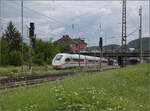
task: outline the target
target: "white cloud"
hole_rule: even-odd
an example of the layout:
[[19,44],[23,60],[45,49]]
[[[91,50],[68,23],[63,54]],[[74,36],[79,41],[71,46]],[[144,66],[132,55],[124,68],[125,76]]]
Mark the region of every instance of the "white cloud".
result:
[[52,30],[51,31],[50,33],[56,35],[64,31],[66,29],[64,27],[60,27],[60,28]]
[[[89,39],[92,35],[92,39],[88,42],[91,44],[97,43],[97,41],[96,37],[99,37],[98,28],[97,24],[98,25],[101,21],[102,25],[102,29],[104,33],[105,31],[110,37],[113,36],[121,34],[121,24],[117,24],[122,22],[121,21],[122,7],[122,2],[120,1],[25,1],[24,5],[26,8],[24,8],[25,15],[24,20],[25,25],[30,23],[31,21],[35,23],[37,36],[41,38],[53,36],[53,35],[57,37],[60,34],[65,33],[66,30],[68,34],[72,34],[71,30],[71,23],[75,23],[79,30],[78,31],[82,30],[84,32],[90,33],[84,35],[85,39]],[[138,26],[139,21],[138,10],[140,4],[144,5],[143,6],[143,36],[148,35],[148,20],[144,18],[148,18],[148,12],[147,10],[148,6],[146,1],[144,2],[139,2],[131,1],[133,2],[128,1],[127,4],[127,26],[129,31],[126,33],[130,33],[137,26]],[[5,18],[8,17],[6,20],[10,20],[15,21],[15,24],[19,27],[16,27],[20,29],[21,25],[20,26],[21,21],[20,16],[21,16],[19,8],[21,3],[17,3],[19,4],[14,6],[8,5],[8,6],[4,6],[3,10],[6,10],[4,14],[6,15]],[[116,42],[121,43],[120,39],[115,40],[113,39],[114,41],[111,40],[107,43]],[[9,6],[12,6],[11,7],[13,13],[12,15],[8,9]],[[35,10],[40,13],[37,13],[33,11],[31,11],[34,10]],[[11,4],[11,1],[6,4]],[[28,8],[32,8],[33,9],[29,10]],[[68,24],[67,28],[65,24]],[[69,26],[70,29],[68,29],[68,26]],[[14,7],[18,7],[18,8],[14,8]],[[15,16],[12,17],[14,14]],[[74,32],[77,33],[79,32]]]

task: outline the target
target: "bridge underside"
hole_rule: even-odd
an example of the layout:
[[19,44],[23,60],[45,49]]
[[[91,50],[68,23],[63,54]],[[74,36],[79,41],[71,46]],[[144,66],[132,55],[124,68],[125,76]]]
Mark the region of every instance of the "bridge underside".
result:
[[[140,57],[140,54],[135,52],[130,53],[128,52],[126,53],[119,52],[115,53],[103,53],[103,57],[120,57],[118,56],[123,57]],[[97,53],[91,52],[83,52],[79,54],[84,55],[95,56],[99,57],[100,55],[100,53],[96,52]],[[143,53],[142,56],[145,57],[150,57],[150,53]]]

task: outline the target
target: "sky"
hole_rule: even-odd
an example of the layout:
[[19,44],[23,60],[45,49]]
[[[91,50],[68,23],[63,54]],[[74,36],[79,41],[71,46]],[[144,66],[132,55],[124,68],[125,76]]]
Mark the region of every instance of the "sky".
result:
[[[35,22],[35,32],[37,37],[46,41],[53,39],[53,41],[60,39],[63,35],[67,34],[73,38],[79,38],[79,37],[83,39],[87,42],[88,46],[98,46],[99,37],[103,37],[104,45],[113,44],[121,44],[122,20],[122,2],[120,1],[64,1],[52,1],[28,0],[24,0],[24,40],[29,43],[29,39],[27,35],[27,27],[29,27],[30,22]],[[127,42],[138,38],[139,18],[139,12],[140,4],[142,7],[142,25],[143,30],[142,31],[143,37],[149,37],[149,1],[144,1],[127,1]],[[2,31],[5,31],[9,21],[12,21],[21,33],[21,2],[18,0],[6,1],[8,0],[1,0],[1,17]]]

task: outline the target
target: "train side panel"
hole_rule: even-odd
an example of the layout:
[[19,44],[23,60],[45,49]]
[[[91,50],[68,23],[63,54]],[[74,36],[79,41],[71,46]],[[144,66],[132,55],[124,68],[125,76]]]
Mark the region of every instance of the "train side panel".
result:
[[[56,55],[53,60],[52,63],[53,68],[58,69],[62,69],[69,68],[78,67],[79,65],[79,60],[80,62],[80,66],[83,67],[94,67],[99,66],[100,60],[100,58],[96,57],[88,56],[80,55],[80,56],[77,54],[68,54],[60,53]],[[107,60],[105,59],[100,61],[103,63],[100,65],[104,66],[107,65]]]

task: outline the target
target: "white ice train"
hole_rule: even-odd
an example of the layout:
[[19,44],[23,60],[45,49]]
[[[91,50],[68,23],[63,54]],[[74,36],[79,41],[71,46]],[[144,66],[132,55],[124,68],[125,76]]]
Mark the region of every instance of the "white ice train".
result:
[[[54,58],[52,62],[52,65],[54,69],[62,69],[69,68],[78,67],[80,62],[80,66],[83,67],[94,67],[99,65],[100,63],[100,59],[99,57],[95,57],[91,56],[80,55],[80,57],[79,56],[78,54],[70,54],[61,53],[57,54]],[[101,60],[102,62],[101,64],[102,66],[107,65],[107,61],[108,63],[107,59],[102,58]],[[80,58],[80,60],[78,59]]]

